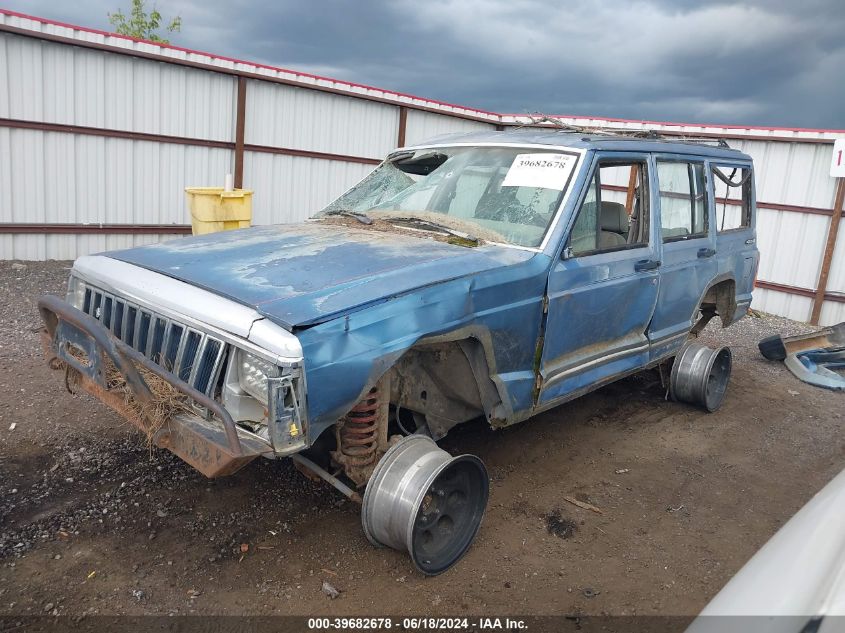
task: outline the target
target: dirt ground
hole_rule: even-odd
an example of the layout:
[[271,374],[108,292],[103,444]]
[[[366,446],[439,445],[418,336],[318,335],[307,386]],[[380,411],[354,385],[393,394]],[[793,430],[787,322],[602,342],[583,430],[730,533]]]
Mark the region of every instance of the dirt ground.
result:
[[[483,459],[491,473],[491,499],[478,539],[460,564],[440,577],[426,578],[415,571],[406,554],[370,547],[362,532],[357,507],[326,486],[305,480],[287,461],[258,460],[232,477],[209,481],[163,450],[153,451],[112,412],[89,397],[74,397],[65,392],[61,375],[46,368],[37,339],[36,297],[43,292],[62,293],[68,263],[15,264],[0,262],[0,614],[443,614],[695,614],[788,518],[845,465],[845,396],[800,384],[781,364],[764,361],[755,348],[757,340],[774,331],[793,333],[806,326],[771,317],[747,318],[724,332],[711,324],[703,338],[732,346],[735,370],[724,407],[714,415],[665,400],[656,373],[637,375],[505,431],[494,432],[476,424],[457,429],[443,444],[452,453],[474,453]],[[565,502],[565,495],[585,500],[601,509],[601,515]],[[341,592],[332,600],[320,590],[326,580]]]

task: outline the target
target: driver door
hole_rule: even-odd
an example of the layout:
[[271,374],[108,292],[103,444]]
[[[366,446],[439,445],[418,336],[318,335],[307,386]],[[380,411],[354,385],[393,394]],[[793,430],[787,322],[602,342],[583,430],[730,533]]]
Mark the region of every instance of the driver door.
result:
[[646,332],[655,310],[659,285],[660,247],[651,218],[652,191],[656,191],[652,162],[647,153],[597,152],[593,159],[590,179],[584,184],[561,256],[550,270],[547,293],[547,315],[541,359],[537,405],[540,409],[589,389],[597,384],[645,365],[649,358],[649,343]]

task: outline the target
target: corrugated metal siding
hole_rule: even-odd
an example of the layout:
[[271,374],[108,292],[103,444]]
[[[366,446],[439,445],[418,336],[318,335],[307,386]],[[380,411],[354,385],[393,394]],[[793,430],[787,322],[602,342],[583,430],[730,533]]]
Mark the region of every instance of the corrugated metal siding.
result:
[[[831,146],[827,144],[730,140],[730,145],[752,156],[754,160],[757,200],[766,204],[825,209],[832,209],[836,183],[828,174]],[[757,232],[761,260],[757,279],[801,288],[814,289],[818,280],[831,216],[810,214],[778,209],[758,208]],[[807,322],[811,318],[813,299],[772,290],[756,289],[753,306],[759,310]],[[832,324],[831,315],[837,313],[836,308],[828,308],[829,300],[823,308],[821,324]]]
[[[838,239],[834,251],[827,290],[845,296],[845,218],[840,223]],[[845,321],[845,303],[835,302],[827,300],[823,305],[820,323],[830,325]]]
[[764,209],[758,209],[757,236],[761,257],[758,278],[783,284],[805,288],[814,288],[818,279],[825,242],[829,218],[825,216]]
[[245,157],[245,172],[248,176],[244,186],[253,190],[253,220],[255,224],[283,223],[303,220],[311,216],[364,177],[373,169],[372,165],[271,154],[247,153]]
[[494,129],[496,125],[460,119],[422,111],[409,110],[407,118],[405,145],[410,146],[427,140],[433,137],[445,134],[463,132]]
[[1,38],[5,51],[0,61],[6,80],[0,83],[0,116],[17,119],[203,139],[233,141],[236,91],[236,80],[229,76],[141,59],[95,51],[3,33]]
[[86,235],[47,235],[25,234],[14,235],[0,234],[0,251],[3,259],[36,260],[73,260],[81,255],[126,248],[173,239],[173,235],[118,235],[108,234]]
[[9,37],[0,36],[0,117],[9,117],[9,109],[10,95],[12,88],[9,78],[8,49]]
[[[339,91],[333,94],[247,78],[246,144],[380,159],[398,143],[400,105],[408,106],[405,138],[407,146],[447,133],[493,128],[498,123],[528,122],[526,117],[497,114],[312,75],[160,45],[0,12],[0,24],[158,56],[159,62],[0,32],[0,117],[234,143],[236,122],[237,77],[169,63],[168,59],[186,61]],[[234,151],[227,149],[1,127],[0,156],[12,157],[0,163],[0,222],[26,223],[183,224],[189,221],[183,193],[184,186],[222,184],[225,173],[234,171]],[[758,211],[758,240],[761,253],[760,280],[810,289],[815,288],[830,217],[777,209],[777,205],[831,209],[835,183],[827,174],[831,145],[808,142],[842,135],[834,131],[761,129],[615,120],[561,116],[562,121],[576,125],[752,137],[730,140],[730,144],[755,158],[758,201],[776,206]],[[297,221],[308,217],[369,172],[373,165],[247,151],[244,158],[244,186],[254,189],[254,219],[256,223]],[[172,238],[147,235],[0,235],[1,256],[25,259],[72,258],[82,254]],[[809,317],[813,299],[762,289],[755,292],[754,307],[803,320]],[[845,293],[845,231],[841,231],[828,286],[830,292]],[[822,310],[822,323],[844,320],[845,304],[827,301]],[[362,95],[387,102],[365,101]]]
[[757,197],[759,201],[799,206],[806,206],[831,209],[835,192],[835,182],[828,174],[831,155],[831,146],[826,144],[815,144],[795,142],[775,142],[730,140],[728,145],[749,154],[754,160]]
[[163,60],[183,60],[223,69],[237,70],[289,81],[295,81],[302,84],[339,90],[352,96],[366,96],[389,101],[394,103],[435,109],[447,114],[470,116],[497,122],[500,118],[498,114],[454,104],[450,104],[383,89],[261,64],[218,56],[199,51],[194,51],[173,46],[156,44],[151,42],[133,40],[122,36],[49,21],[0,10],[0,24],[81,41],[156,55]]
[[808,297],[771,290],[756,288],[753,293],[752,307],[761,311],[782,316],[799,321],[805,321],[809,320],[814,300]]
[[828,280],[827,291],[845,294],[845,217],[840,222],[838,238],[834,251],[829,279]]
[[29,130],[0,128],[0,155],[14,157],[2,171],[4,185],[0,194],[0,222],[6,223],[147,224],[183,224],[189,221],[184,192],[185,186],[222,181],[226,173],[231,171],[231,154],[229,150]]
[[245,142],[249,144],[264,145],[380,159],[396,146],[399,121],[399,108],[395,106],[260,81],[247,81]]
[[845,322],[845,303],[826,301],[823,306],[820,317],[820,324],[829,326],[844,322]]

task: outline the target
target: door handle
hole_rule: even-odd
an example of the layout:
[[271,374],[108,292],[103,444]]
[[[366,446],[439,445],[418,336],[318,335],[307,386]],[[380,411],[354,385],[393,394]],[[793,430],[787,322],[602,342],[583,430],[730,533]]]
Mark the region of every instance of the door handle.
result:
[[661,264],[661,262],[656,260],[640,260],[635,263],[634,268],[637,272],[653,270],[657,269]]
[[700,248],[697,254],[698,258],[708,258],[714,256],[716,253],[715,249],[709,248]]

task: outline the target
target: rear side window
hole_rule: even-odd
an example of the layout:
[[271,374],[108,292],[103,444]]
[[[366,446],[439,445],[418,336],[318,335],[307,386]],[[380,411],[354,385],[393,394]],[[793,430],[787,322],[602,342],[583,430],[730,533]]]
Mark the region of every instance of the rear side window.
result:
[[731,166],[711,165],[714,187],[716,214],[716,230],[720,232],[743,229],[751,226],[751,202],[752,170],[747,168]]
[[705,236],[708,230],[708,222],[705,173],[703,163],[676,161],[659,161],[657,167],[661,216],[661,230],[663,241],[667,242]]

